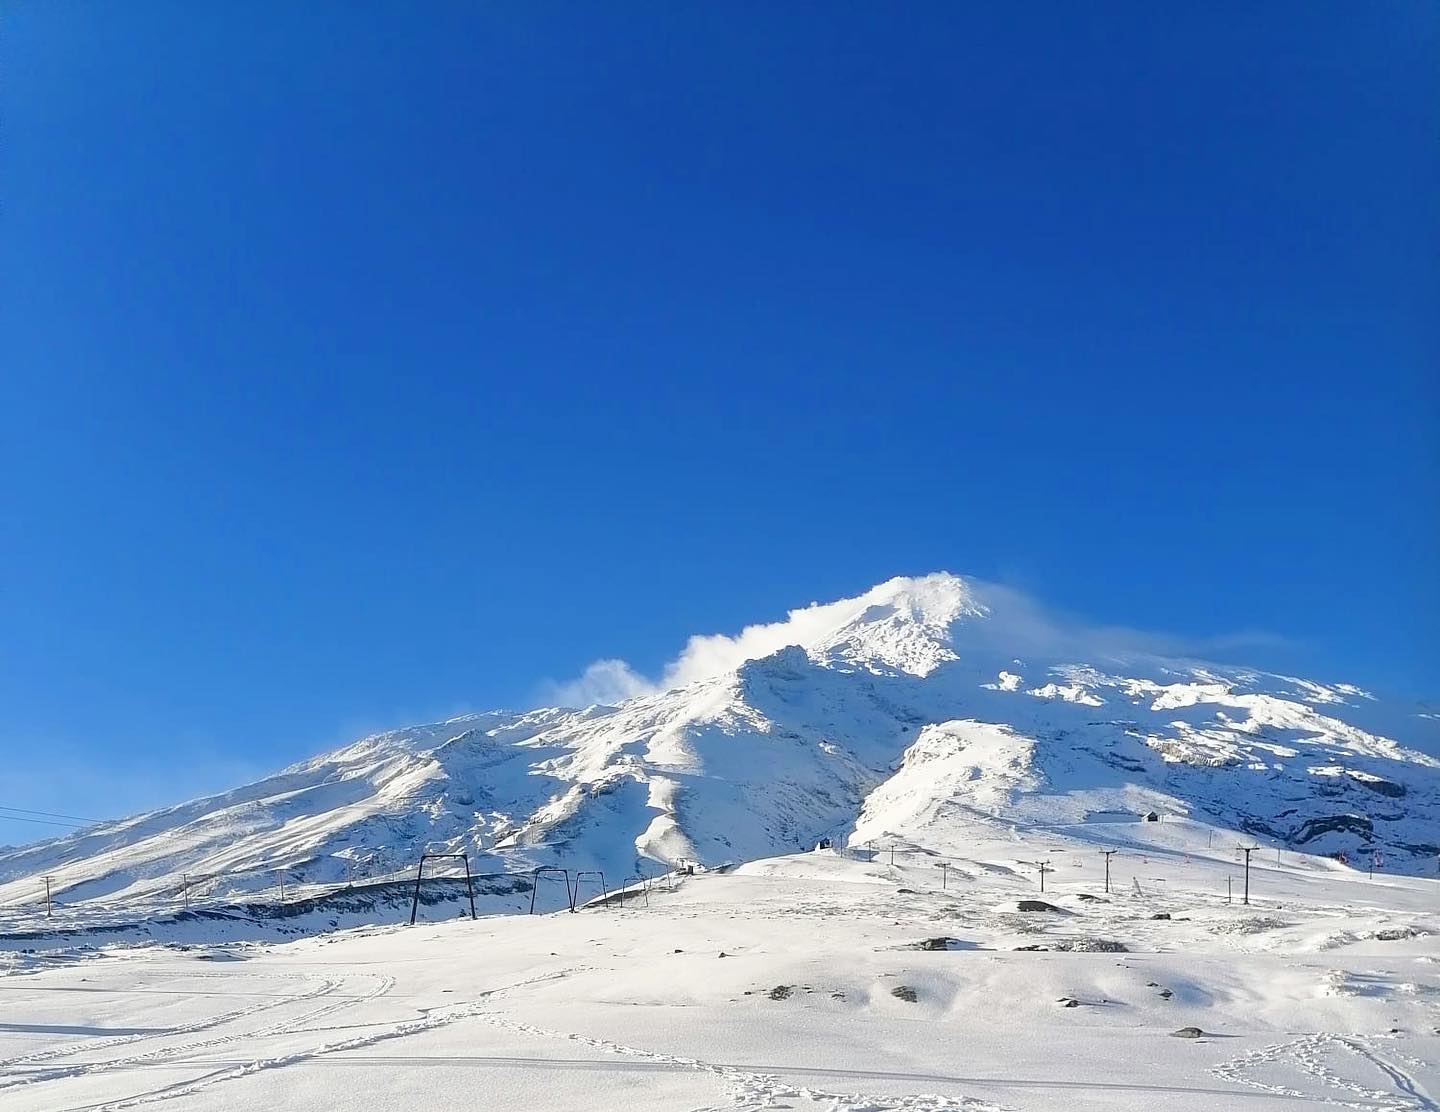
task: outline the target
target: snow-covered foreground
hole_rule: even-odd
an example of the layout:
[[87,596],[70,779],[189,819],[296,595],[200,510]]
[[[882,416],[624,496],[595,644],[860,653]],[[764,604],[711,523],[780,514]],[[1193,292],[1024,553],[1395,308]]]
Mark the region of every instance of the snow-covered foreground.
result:
[[[1332,1106],[1396,1110],[1440,1107],[1440,881],[1362,874],[1323,858],[1288,855],[1254,863],[1251,906],[1242,906],[1231,834],[1193,823],[1128,823],[1112,829],[985,835],[937,848],[879,843],[873,862],[820,850],[693,876],[622,907],[357,929],[282,944],[164,945],[80,951],[62,939],[37,952],[0,954],[0,1112],[125,1108],[154,1104],[187,1109],[901,1109],[1275,1109]],[[1105,895],[1099,844],[1127,847],[1112,860],[1112,893]],[[1033,860],[1049,860],[1044,910],[1026,909],[1038,897]],[[1236,877],[1236,902],[1226,903],[1226,877]]]

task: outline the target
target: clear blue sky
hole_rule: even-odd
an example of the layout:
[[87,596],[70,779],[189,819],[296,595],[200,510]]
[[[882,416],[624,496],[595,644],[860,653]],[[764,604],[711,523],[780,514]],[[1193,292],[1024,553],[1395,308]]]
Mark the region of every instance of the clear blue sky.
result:
[[[1007,582],[1087,618],[1192,636],[1266,630],[1294,641],[1255,648],[1260,661],[1415,694],[1440,691],[1440,145],[1440,10],[1433,3],[999,4],[132,3],[10,3],[0,26],[4,73],[0,184],[0,804],[100,817],[230,784],[366,730],[534,697],[538,683],[612,654],[653,670],[694,631],[726,631],[902,573],[944,568]],[[37,837],[51,828],[0,821],[0,841]]]

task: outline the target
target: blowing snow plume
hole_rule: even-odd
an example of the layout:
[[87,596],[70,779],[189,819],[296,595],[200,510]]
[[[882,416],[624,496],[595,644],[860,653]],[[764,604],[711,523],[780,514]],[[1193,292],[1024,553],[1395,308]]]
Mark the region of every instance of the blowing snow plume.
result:
[[895,577],[855,597],[793,609],[782,621],[745,626],[738,635],[692,635],[681,653],[664,667],[658,679],[647,677],[619,658],[598,659],[573,680],[547,683],[542,689],[542,703],[566,706],[612,705],[636,696],[667,691],[730,672],[749,661],[762,659],[792,645],[812,654],[924,675],[965,652],[1008,653],[1023,657],[1127,660],[1137,657],[1197,657],[1242,646],[1277,643],[1280,639],[1259,632],[1193,640],[1125,628],[1093,625],[1052,611],[1018,589],[941,571],[918,577]]

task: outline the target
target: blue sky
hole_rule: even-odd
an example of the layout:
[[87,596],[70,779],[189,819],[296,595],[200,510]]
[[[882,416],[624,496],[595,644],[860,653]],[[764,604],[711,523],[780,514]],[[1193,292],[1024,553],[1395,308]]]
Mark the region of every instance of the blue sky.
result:
[[[695,632],[727,631],[900,574],[944,568],[1007,583],[1083,618],[1196,638],[1263,633],[1239,658],[1414,694],[1440,691],[1440,322],[1437,10],[1431,3],[887,5],[855,4],[30,4],[6,9],[0,306],[0,804],[98,818],[231,784],[372,728],[528,700],[598,657],[621,656],[651,675]],[[0,820],[0,842],[60,829]]]

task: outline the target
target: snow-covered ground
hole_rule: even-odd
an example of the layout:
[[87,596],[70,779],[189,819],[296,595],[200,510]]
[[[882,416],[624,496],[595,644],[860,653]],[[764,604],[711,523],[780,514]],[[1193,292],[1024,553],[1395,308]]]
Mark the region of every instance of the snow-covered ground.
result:
[[[0,1112],[118,1109],[155,1104],[178,1109],[830,1109],[1274,1109],[1319,1107],[1436,1110],[1440,1099],[1440,880],[1359,872],[1326,858],[1270,850],[1251,861],[1252,905],[1243,906],[1233,831],[1177,820],[1016,829],[978,823],[947,843],[921,845],[876,833],[870,849],[802,852],[658,884],[624,906],[366,927],[283,942],[153,942],[86,949],[74,938],[39,936],[0,953]],[[1117,848],[1105,893],[1103,847]],[[1041,897],[1036,861],[1049,862]]]

